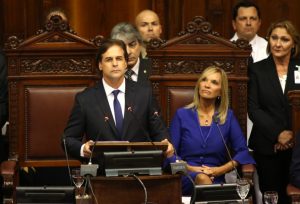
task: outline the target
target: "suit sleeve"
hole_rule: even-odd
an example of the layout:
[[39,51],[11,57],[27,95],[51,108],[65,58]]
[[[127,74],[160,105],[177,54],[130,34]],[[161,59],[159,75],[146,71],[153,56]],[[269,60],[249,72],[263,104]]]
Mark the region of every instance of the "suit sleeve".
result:
[[0,54],[0,129],[1,129],[3,125],[4,125],[8,118],[8,91],[7,74],[7,69],[5,63],[5,59],[1,52]]
[[164,139],[169,139],[169,137],[168,130],[161,116],[160,112],[160,108],[156,99],[152,92],[152,90],[151,86],[147,86],[149,87],[149,104],[148,115],[148,119],[150,130],[150,134],[153,141],[160,141]]
[[66,127],[64,132],[66,140],[67,149],[69,154],[73,157],[77,158],[81,158],[80,155],[80,149],[83,143],[82,143],[84,131],[85,122],[84,118],[84,114],[82,110],[82,106],[80,102],[80,93],[75,96],[75,101]]
[[179,150],[181,142],[181,133],[182,135],[181,126],[181,121],[179,115],[179,111],[177,110],[171,122],[169,132],[170,130],[171,141],[175,149],[177,154],[177,159],[176,156],[169,158],[170,162],[174,162],[176,159],[181,160],[183,159],[179,156],[180,154],[180,150]]
[[249,153],[245,137],[235,116],[232,114],[230,118],[230,140],[231,146],[235,154],[234,155],[233,160],[237,161],[240,164],[255,164],[255,162],[254,160]]

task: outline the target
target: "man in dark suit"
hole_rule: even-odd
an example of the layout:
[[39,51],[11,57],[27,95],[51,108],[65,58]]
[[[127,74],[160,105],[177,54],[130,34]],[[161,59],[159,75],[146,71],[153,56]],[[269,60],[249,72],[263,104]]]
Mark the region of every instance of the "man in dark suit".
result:
[[290,182],[295,186],[299,188],[300,188],[300,131],[299,131],[296,136],[295,139],[295,145],[293,149],[292,160],[291,159],[290,176]]
[[126,78],[138,82],[139,84],[142,83],[148,82],[149,75],[151,74],[151,62],[149,59],[145,59],[141,57],[141,51],[143,48],[143,42],[142,38],[140,34],[137,30],[132,24],[123,22],[116,25],[114,27],[111,32],[111,38],[121,40],[125,43],[128,55],[128,65],[127,70],[125,74]]
[[[110,39],[103,42],[99,49],[98,58],[98,65],[103,76],[101,81],[94,87],[88,88],[82,92],[77,94],[75,98],[75,103],[70,116],[65,132],[66,144],[68,152],[74,157],[79,158],[85,157],[88,158],[91,154],[90,146],[94,144],[94,141],[120,141],[120,140],[133,142],[152,141],[165,141],[168,145],[167,156],[173,152],[172,146],[168,141],[168,131],[162,120],[157,112],[157,108],[153,99],[152,90],[150,84],[138,84],[124,77],[127,66],[128,55],[126,51],[126,46],[122,41]],[[84,135],[86,138],[86,143],[82,144]]]

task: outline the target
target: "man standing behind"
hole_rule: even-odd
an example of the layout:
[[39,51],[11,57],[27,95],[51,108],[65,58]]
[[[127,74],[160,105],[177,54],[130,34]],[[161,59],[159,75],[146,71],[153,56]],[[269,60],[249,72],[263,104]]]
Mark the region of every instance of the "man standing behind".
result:
[[233,10],[233,17],[232,24],[233,28],[236,32],[234,36],[230,41],[235,41],[241,38],[249,41],[252,47],[252,51],[251,56],[254,63],[261,60],[267,58],[268,55],[266,50],[267,46],[267,41],[263,38],[257,35],[259,29],[261,24],[261,16],[260,11],[258,6],[251,1],[243,0],[236,4]]
[[148,79],[151,72],[151,60],[147,59],[140,58],[142,47],[143,49],[143,42],[142,38],[140,34],[132,24],[123,22],[118,24],[112,29],[111,34],[111,38],[121,40],[125,43],[128,55],[128,63],[127,70],[125,74],[125,77],[130,80],[137,81],[135,82],[141,83],[148,82]]
[[[230,41],[235,41],[241,38],[242,39],[248,40],[252,48],[251,56],[249,62],[251,64],[262,60],[268,57],[267,50],[267,41],[263,38],[257,35],[259,29],[261,24],[261,16],[259,7],[251,1],[246,0],[242,0],[235,5],[233,9],[233,18],[232,22],[233,28],[236,32],[234,36]],[[249,138],[253,124],[248,117],[247,122],[247,138]]]
[[[267,41],[263,38],[257,35],[257,33],[261,25],[261,15],[259,7],[255,3],[251,1],[246,0],[242,0],[234,6],[232,16],[233,14],[232,26],[236,33],[230,41],[235,41],[239,39],[244,39],[249,41],[249,43],[252,47],[251,58],[250,56],[249,64],[251,64],[262,60],[268,57],[267,50]],[[258,187],[257,188],[257,184],[255,187],[255,191],[257,199],[256,199],[258,204],[262,203],[262,197]],[[247,138],[249,138],[253,124],[247,116]],[[255,172],[255,183],[258,183],[258,177]]]
[[[91,154],[91,147],[95,141],[113,141],[120,140],[132,142],[161,141],[168,143],[167,156],[172,154],[174,150],[168,140],[168,131],[162,120],[158,114],[153,98],[151,86],[138,84],[125,78],[124,75],[127,67],[128,57],[125,44],[120,40],[116,40],[110,39],[103,42],[99,48],[97,60],[98,66],[102,74],[102,80],[94,87],[88,88],[82,92],[78,93],[75,98],[75,102],[66,128],[64,134],[67,150],[74,158],[89,158]],[[87,142],[83,143],[83,138],[84,134]]]
[[141,35],[144,42],[149,42],[150,40],[155,38],[160,39],[161,33],[162,33],[162,29],[158,15],[153,11],[151,10],[143,10],[136,16],[135,23],[137,28]]

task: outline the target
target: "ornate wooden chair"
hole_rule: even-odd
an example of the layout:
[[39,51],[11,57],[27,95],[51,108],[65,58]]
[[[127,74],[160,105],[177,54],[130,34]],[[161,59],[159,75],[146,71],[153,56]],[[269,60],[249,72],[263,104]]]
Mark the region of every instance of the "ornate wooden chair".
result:
[[[9,95],[10,100],[9,109],[10,118],[9,137],[9,160],[2,163],[1,168],[1,173],[4,179],[4,203],[13,203],[14,197],[14,189],[19,180],[18,175],[18,170],[23,167],[58,167],[67,165],[65,154],[61,146],[61,137],[71,109],[73,105],[74,95],[85,88],[94,84],[97,78],[97,69],[95,60],[96,56],[97,46],[102,41],[102,36],[96,37],[93,41],[89,41],[78,36],[69,26],[68,22],[59,15],[53,15],[46,23],[44,29],[39,30],[36,35],[25,40],[21,40],[14,36],[8,38],[5,48],[8,65]],[[79,166],[81,162],[74,160],[70,160],[70,166]]]
[[[192,101],[194,87],[200,73],[207,67],[213,65],[217,66],[225,70],[228,75],[229,80],[230,102],[230,106],[234,111],[245,134],[246,132],[247,106],[247,63],[251,52],[251,48],[247,41],[239,40],[235,44],[223,38],[216,32],[212,30],[212,25],[202,17],[197,16],[190,22],[188,22],[186,28],[182,31],[174,38],[167,41],[161,40],[152,40],[147,51],[148,55],[152,60],[152,74],[150,78],[154,87],[154,91],[162,108],[162,116],[166,119],[168,126],[174,114],[177,109],[186,105]],[[243,176],[252,181],[253,174],[255,169],[254,165],[242,165]]]
[[[294,90],[296,91],[290,91],[288,94],[289,99],[290,103],[292,106],[292,122],[293,130],[294,134],[295,134],[300,131],[300,122],[299,124],[300,116],[300,91],[298,90]],[[287,193],[289,196],[291,200],[291,203],[294,204],[299,203],[300,193],[300,189],[296,187],[291,184],[290,183],[287,187]],[[296,141],[296,142],[300,142],[300,141]]]

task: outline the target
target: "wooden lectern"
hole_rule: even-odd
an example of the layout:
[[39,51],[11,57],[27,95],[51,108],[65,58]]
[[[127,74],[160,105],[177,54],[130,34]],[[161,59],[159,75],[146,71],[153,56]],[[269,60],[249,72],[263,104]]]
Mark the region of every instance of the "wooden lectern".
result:
[[[130,204],[140,204],[144,203],[145,198],[144,191],[142,186],[137,180],[132,177],[95,177],[91,179],[91,183],[97,199],[98,203]],[[181,204],[181,177],[178,175],[162,175],[160,176],[141,176],[139,177],[144,184],[147,190],[148,199],[148,203],[155,204]]]
[[[123,176],[108,177],[100,176],[91,178],[91,184],[98,203],[131,204],[141,204],[145,202],[145,194],[144,189],[137,179],[132,176],[128,176]],[[164,174],[160,175],[156,175],[152,176],[148,175],[136,175],[143,183],[147,191],[148,203],[155,204],[181,204],[181,177],[178,175],[171,175]],[[102,158],[105,152],[134,152],[143,151],[160,150],[165,151],[167,148],[167,144],[160,142],[136,142],[111,141],[107,142],[97,142],[94,147],[94,159]],[[100,163],[100,168],[107,168],[103,167],[104,163]]]

